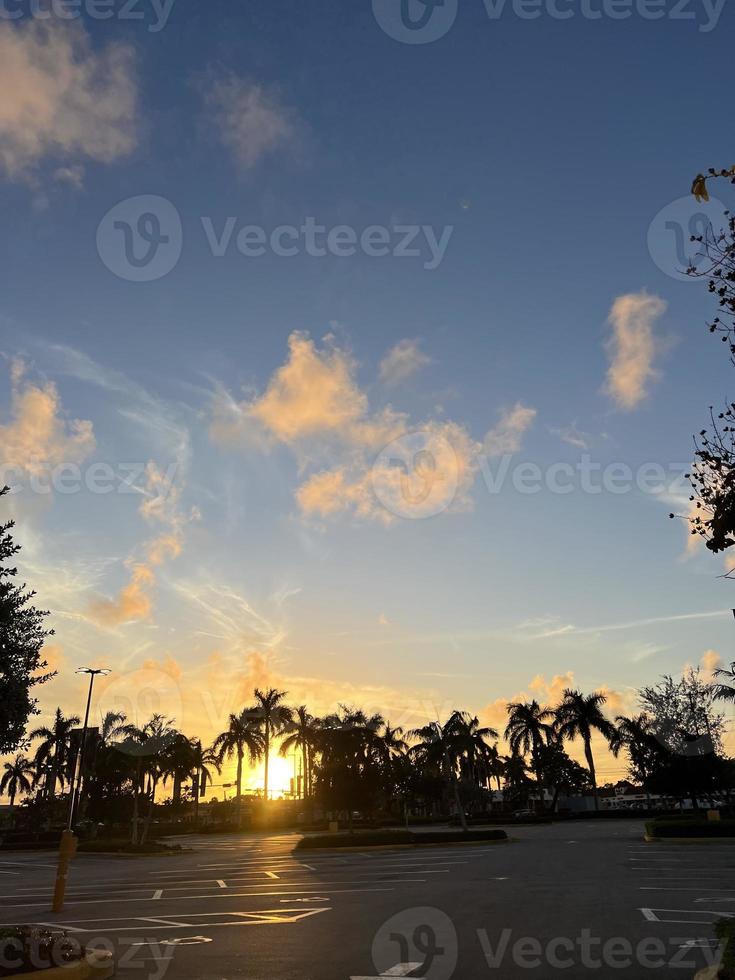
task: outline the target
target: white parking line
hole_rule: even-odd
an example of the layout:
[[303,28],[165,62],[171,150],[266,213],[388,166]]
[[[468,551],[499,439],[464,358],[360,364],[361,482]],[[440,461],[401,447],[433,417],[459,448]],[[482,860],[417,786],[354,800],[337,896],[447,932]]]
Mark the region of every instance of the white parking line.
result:
[[[201,880],[195,879],[184,882],[178,881],[155,891],[153,898],[159,890],[167,896],[172,892],[194,889],[209,892],[216,888],[229,888],[226,881],[235,882],[240,888],[293,888],[313,885],[320,889],[323,885],[366,884],[403,884],[426,883],[428,879],[424,877],[416,877],[411,872],[411,877],[383,876],[370,876],[355,878],[318,879],[299,881],[278,882],[278,886],[260,882],[249,884],[240,883],[238,879],[209,879]],[[140,893],[144,896],[149,895],[151,891],[150,887],[134,887],[128,888],[105,888],[104,894],[108,896],[115,895],[125,896]],[[69,889],[66,893],[67,899],[100,895],[99,887],[81,889]],[[25,899],[40,898],[50,894],[50,886],[43,888],[36,888],[28,893],[13,893],[12,897],[21,897]],[[432,874],[437,872],[425,872],[425,874]]]
[[369,977],[357,976],[352,976],[349,980],[383,980],[383,978],[401,978],[406,977],[414,971],[423,966],[422,962],[412,963],[414,962],[408,962],[404,963],[400,963],[382,973],[378,976],[373,975]]
[[[658,922],[666,924],[710,924],[720,917],[730,918],[734,917],[735,913],[730,913],[719,910],[694,910],[641,908],[639,910],[647,921]],[[678,915],[689,916],[686,918],[670,918],[669,915]],[[697,918],[697,916],[707,916],[714,917],[709,919]]]
[[[378,892],[394,891],[393,888],[322,889],[321,883],[316,883],[312,888],[289,891],[245,892],[233,892],[229,891],[227,896],[215,893],[205,897],[212,899],[218,898],[257,897],[267,896],[311,894],[317,891],[326,891],[331,894]],[[67,905],[102,904],[115,904],[142,903],[155,900],[152,898],[114,898],[110,899],[87,899],[80,901],[67,902]],[[22,908],[48,908],[48,902],[41,903],[17,903],[4,905],[5,909]],[[169,896],[166,901],[177,901],[197,899],[201,899],[203,895],[185,895],[183,896]]]
[[[243,912],[196,913],[188,917],[195,919],[205,918],[211,916],[227,915],[236,917],[237,921],[226,921],[199,923],[181,922],[176,915],[166,919],[159,919],[147,917],[134,917],[122,919],[102,919],[72,920],[76,925],[65,922],[54,923],[54,928],[61,928],[76,933],[103,932],[107,933],[140,930],[140,923],[161,924],[170,929],[197,928],[203,925],[207,928],[264,924],[291,924],[323,912],[332,911],[330,906],[311,909],[273,909]],[[131,924],[123,926],[99,926],[98,923],[126,921]],[[80,928],[85,923],[94,924],[92,928]]]

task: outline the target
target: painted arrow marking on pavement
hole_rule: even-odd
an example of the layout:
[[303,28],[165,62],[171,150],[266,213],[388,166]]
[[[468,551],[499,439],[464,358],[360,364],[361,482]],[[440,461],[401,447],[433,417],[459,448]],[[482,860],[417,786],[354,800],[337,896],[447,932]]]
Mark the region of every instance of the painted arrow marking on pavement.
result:
[[352,976],[349,980],[384,980],[384,978],[406,977],[411,973],[424,965],[420,962],[410,962],[406,963],[400,963],[381,974],[368,977],[362,976]]

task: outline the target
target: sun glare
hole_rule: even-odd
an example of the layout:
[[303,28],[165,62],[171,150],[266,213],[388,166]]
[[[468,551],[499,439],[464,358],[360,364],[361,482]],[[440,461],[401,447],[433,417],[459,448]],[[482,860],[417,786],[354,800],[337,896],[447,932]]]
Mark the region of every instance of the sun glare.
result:
[[[291,792],[291,781],[294,775],[293,757],[284,758],[279,755],[271,755],[269,762],[269,798],[278,798]],[[247,774],[244,781],[245,788],[250,791],[258,790],[262,792],[264,784],[264,764],[262,760],[258,765],[251,769]]]

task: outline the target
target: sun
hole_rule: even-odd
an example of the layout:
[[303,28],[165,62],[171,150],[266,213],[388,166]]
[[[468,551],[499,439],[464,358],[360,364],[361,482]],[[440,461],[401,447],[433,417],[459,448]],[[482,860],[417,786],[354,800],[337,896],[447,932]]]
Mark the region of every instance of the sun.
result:
[[[294,766],[292,757],[285,758],[279,755],[271,755],[269,761],[269,798],[276,799],[292,793],[292,781],[294,777]],[[252,791],[256,790],[262,792],[264,784],[264,763],[261,761],[248,772],[245,782],[245,788]]]

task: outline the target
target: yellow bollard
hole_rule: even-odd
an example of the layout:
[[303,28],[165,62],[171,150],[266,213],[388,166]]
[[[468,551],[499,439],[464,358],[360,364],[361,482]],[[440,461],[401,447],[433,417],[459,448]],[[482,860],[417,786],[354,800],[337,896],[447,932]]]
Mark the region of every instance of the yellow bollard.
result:
[[62,834],[59,850],[57,873],[55,884],[52,908],[53,913],[63,911],[67,875],[70,863],[77,849],[78,839],[71,830],[65,830]]

